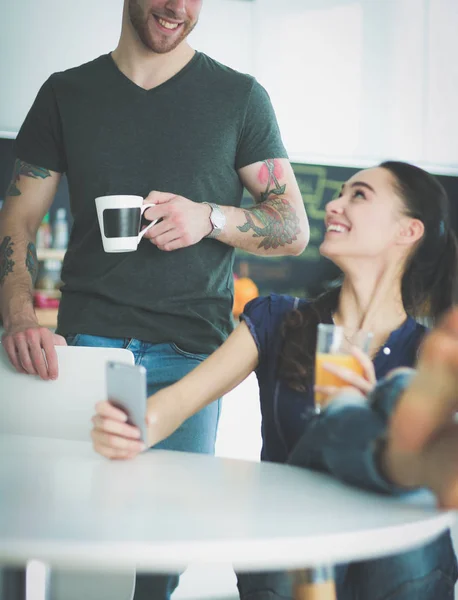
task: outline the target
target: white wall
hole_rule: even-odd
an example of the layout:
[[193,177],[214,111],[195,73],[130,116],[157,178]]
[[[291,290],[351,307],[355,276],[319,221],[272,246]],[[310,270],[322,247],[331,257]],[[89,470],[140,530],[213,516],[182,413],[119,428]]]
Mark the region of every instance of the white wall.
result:
[[430,14],[426,35],[427,59],[425,70],[425,91],[427,110],[425,117],[425,156],[428,161],[445,165],[449,164],[456,167],[458,163],[458,12],[458,0],[429,0]]
[[257,0],[254,5],[255,41],[255,72],[270,92],[276,107],[286,145],[293,159],[308,162],[361,165],[374,163],[388,157],[397,157],[426,165],[438,165],[437,171],[458,172],[458,120],[455,115],[458,102],[458,0],[290,0],[281,3],[276,0]]
[[[41,85],[51,73],[81,64],[114,49],[118,41],[120,32],[123,0],[4,0],[0,0],[0,80],[2,84],[0,96],[0,131],[17,132]],[[205,0],[200,22],[190,38],[194,47],[211,55],[218,60],[241,71],[252,72],[253,66],[251,3],[241,0]]]
[[81,0],[74,2],[67,0],[22,0],[8,3],[8,12],[2,7],[0,22],[0,80],[2,84],[2,92],[0,96],[0,130],[18,130],[41,85],[51,73],[84,63],[114,48],[119,38],[123,0]]
[[[234,68],[256,75],[269,91],[278,115],[285,143],[293,159],[298,161],[365,166],[388,157],[405,159],[441,172],[458,173],[458,119],[455,114],[458,100],[458,0],[252,0],[204,0],[201,21],[190,39],[194,46]],[[119,37],[122,0],[24,0],[12,2],[1,0],[0,25],[0,130],[17,131],[40,85],[51,72],[79,64],[114,48]]]

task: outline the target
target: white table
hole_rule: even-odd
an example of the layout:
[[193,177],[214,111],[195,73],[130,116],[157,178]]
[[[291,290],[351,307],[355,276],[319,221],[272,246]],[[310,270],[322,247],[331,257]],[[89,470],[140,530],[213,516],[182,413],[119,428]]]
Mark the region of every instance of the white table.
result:
[[134,568],[150,572],[179,572],[190,563],[232,563],[237,571],[256,570],[297,569],[392,554],[427,543],[451,525],[455,514],[435,510],[431,502],[408,504],[347,487],[323,475],[284,465],[255,463],[175,452],[151,451],[129,462],[110,462],[95,454],[88,443],[16,436],[0,436],[0,565],[23,567],[30,558],[53,566],[93,569]]

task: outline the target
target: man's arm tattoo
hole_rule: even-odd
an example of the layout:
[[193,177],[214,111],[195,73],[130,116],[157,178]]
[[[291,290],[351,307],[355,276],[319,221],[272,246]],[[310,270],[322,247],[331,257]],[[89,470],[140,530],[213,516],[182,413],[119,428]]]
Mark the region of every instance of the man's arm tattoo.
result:
[[[283,175],[283,169],[280,161],[274,158],[263,161],[258,173],[258,181],[266,186],[260,196],[258,206],[245,211],[246,223],[238,228],[243,233],[253,230],[253,237],[263,238],[257,246],[266,250],[273,249],[290,244],[297,239],[297,236],[300,232],[299,220],[294,209],[287,200],[280,197],[285,194],[286,184],[281,185],[280,182]],[[262,225],[256,225],[253,218],[257,218]]]
[[13,247],[14,244],[11,240],[11,236],[6,236],[0,244],[0,285],[3,285],[5,279],[9,273],[13,272],[13,268],[16,263],[12,260],[12,256],[14,252]]
[[7,196],[17,196],[21,195],[21,192],[16,185],[22,175],[36,179],[40,178],[44,179],[51,176],[51,172],[47,169],[32,165],[18,159],[15,161],[12,179],[6,193]]
[[[297,239],[297,236],[300,232],[299,220],[294,209],[287,200],[280,198],[276,198],[268,201],[262,206],[252,208],[254,209],[244,211],[246,222],[243,226],[238,226],[239,230],[244,233],[253,230],[253,238],[262,238],[257,248],[264,248],[265,250],[274,249],[290,244]],[[253,215],[261,222],[260,226],[256,225],[253,219]]]
[[38,260],[37,255],[36,248],[34,243],[30,242],[27,247],[26,255],[26,259],[25,263],[30,275],[32,280],[32,284],[34,285],[37,277],[38,271]]
[[260,202],[263,202],[272,197],[277,197],[283,195],[286,189],[286,184],[280,185],[279,179],[281,179],[283,172],[281,164],[278,160],[273,159],[269,159],[264,161],[259,171],[258,176],[259,181],[266,184],[265,190],[260,195]]

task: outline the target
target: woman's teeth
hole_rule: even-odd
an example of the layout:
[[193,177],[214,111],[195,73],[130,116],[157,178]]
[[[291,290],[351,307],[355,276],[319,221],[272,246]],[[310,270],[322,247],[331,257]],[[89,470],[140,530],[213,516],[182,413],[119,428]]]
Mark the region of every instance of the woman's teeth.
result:
[[344,232],[348,231],[348,229],[340,225],[332,224],[327,227],[327,232],[332,231],[344,233]]

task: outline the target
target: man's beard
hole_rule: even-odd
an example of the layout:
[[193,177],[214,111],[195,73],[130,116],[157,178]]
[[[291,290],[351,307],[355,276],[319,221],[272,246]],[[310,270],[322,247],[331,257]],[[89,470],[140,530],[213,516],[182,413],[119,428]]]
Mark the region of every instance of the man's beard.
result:
[[133,27],[144,46],[150,50],[158,54],[164,54],[173,50],[189,35],[196,25],[197,21],[192,24],[187,20],[183,23],[180,35],[172,40],[167,40],[165,37],[160,41],[153,36],[148,25],[148,20],[149,14],[145,14],[139,4],[138,0],[129,0],[129,17]]

